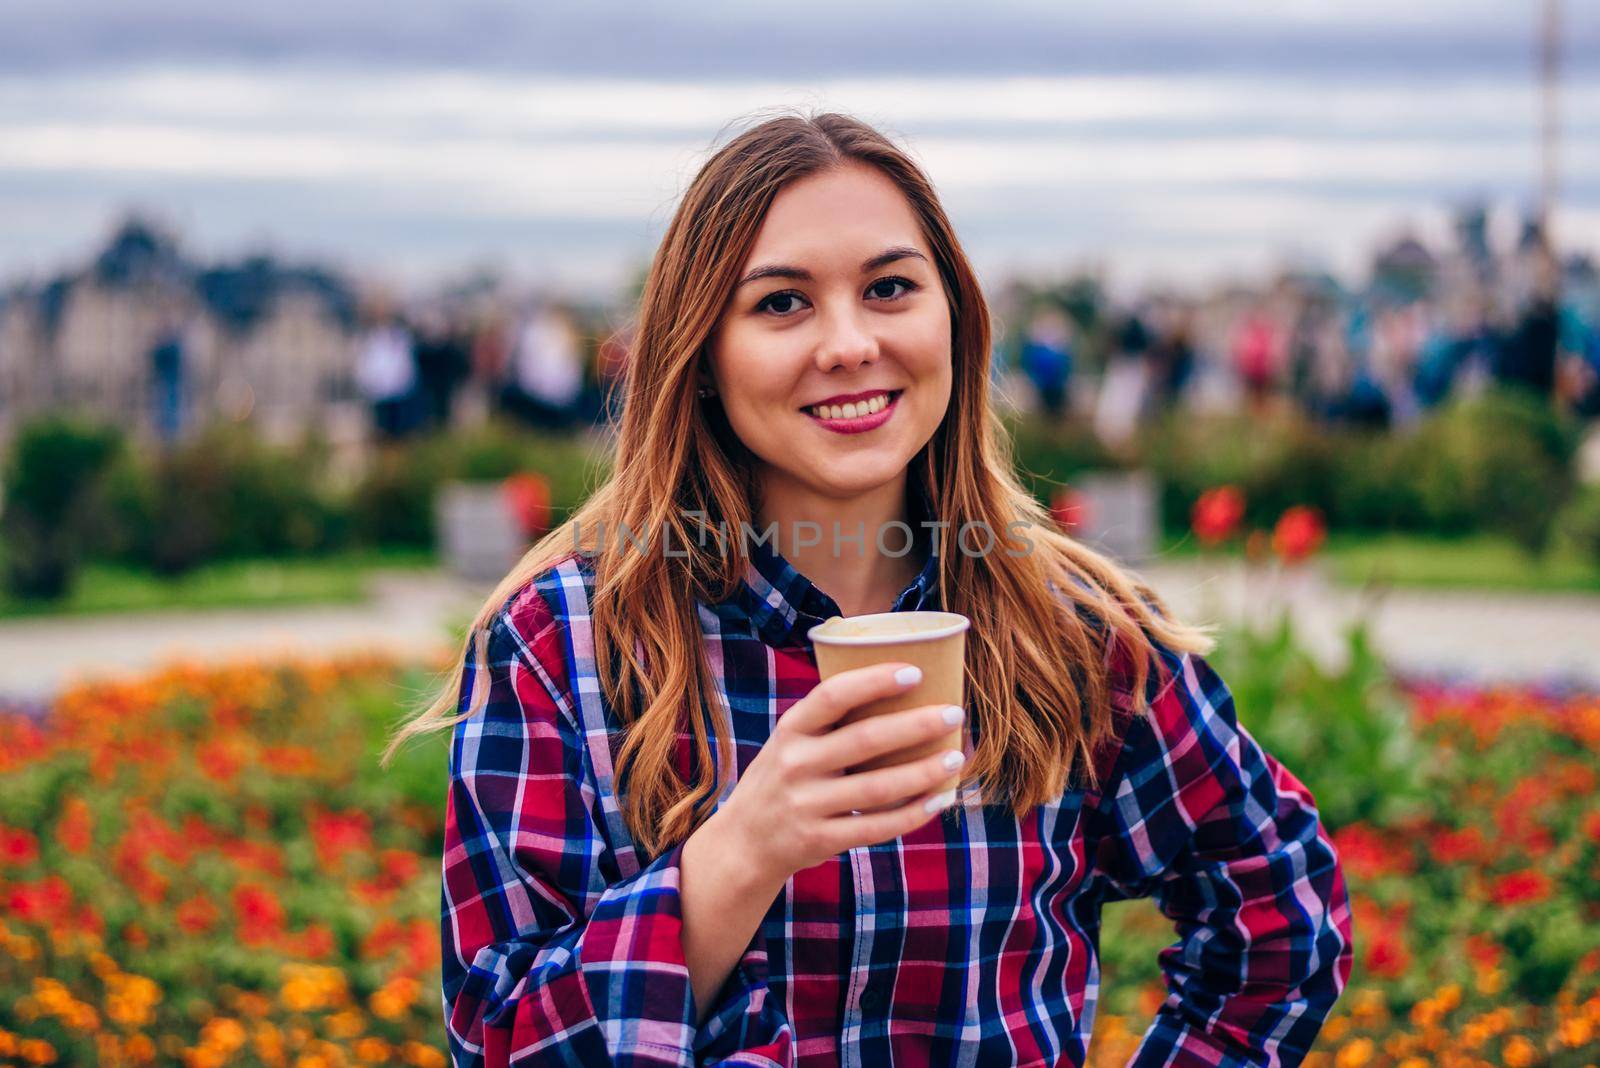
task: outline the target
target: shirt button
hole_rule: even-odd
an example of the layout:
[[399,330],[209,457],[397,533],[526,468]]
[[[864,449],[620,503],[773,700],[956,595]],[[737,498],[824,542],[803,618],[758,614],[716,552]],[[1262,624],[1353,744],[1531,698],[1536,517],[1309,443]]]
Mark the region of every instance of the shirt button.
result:
[[881,986],[869,985],[863,992],[860,999],[861,1008],[866,1011],[874,1011],[886,1001],[886,993]]

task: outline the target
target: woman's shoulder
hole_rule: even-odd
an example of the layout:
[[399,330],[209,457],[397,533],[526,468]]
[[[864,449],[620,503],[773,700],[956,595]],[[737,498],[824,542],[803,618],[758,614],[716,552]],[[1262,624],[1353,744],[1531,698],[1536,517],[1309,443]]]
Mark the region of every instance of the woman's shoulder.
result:
[[506,594],[485,624],[489,646],[511,646],[530,662],[542,666],[564,684],[575,630],[587,628],[594,585],[593,563],[590,557],[573,551],[520,581]]

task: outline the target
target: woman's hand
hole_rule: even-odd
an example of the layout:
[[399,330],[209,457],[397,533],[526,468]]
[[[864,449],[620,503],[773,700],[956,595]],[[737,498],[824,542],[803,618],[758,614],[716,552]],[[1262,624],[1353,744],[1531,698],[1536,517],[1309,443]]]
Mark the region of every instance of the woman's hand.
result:
[[892,662],[844,671],[825,680],[783,714],[772,734],[741,775],[732,794],[716,813],[726,830],[732,831],[752,863],[774,883],[855,847],[885,842],[918,828],[955,800],[952,793],[932,792],[959,768],[964,757],[958,750],[946,750],[906,764],[846,774],[845,769],[950,733],[964,721],[962,710],[950,705],[929,705],[872,717],[835,729],[835,725],[856,707],[908,690],[921,679],[914,665]]

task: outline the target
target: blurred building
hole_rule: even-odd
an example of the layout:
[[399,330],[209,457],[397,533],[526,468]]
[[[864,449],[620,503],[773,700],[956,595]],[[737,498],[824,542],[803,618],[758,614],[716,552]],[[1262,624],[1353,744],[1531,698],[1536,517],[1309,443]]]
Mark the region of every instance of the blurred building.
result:
[[186,259],[172,238],[144,220],[126,221],[88,267],[37,283],[21,283],[0,297],[0,439],[8,438],[19,420],[46,410],[67,410],[116,421],[138,437],[156,437],[166,407],[183,428],[218,419],[252,419],[265,435],[287,437],[310,423],[337,418],[352,402],[354,296],[348,286],[325,271],[284,266],[262,256],[234,265],[204,267]]

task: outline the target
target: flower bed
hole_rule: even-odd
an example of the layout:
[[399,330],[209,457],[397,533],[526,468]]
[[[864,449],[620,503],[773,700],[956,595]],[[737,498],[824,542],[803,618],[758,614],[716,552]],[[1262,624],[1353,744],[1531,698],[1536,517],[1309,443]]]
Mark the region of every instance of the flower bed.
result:
[[[442,736],[404,752],[389,773],[378,771],[374,756],[384,729],[432,677],[379,659],[205,668],[179,666],[131,681],[80,686],[44,710],[0,710],[0,1061],[11,1064],[445,1065],[438,991],[438,870],[446,763]],[[1331,828],[1351,885],[1359,953],[1351,984],[1327,1025],[1312,1063],[1328,1065],[1589,1065],[1600,1052],[1600,818],[1593,801],[1600,778],[1600,695],[1529,689],[1482,690],[1411,680],[1400,688],[1427,754],[1422,809]],[[1155,954],[1174,939],[1171,925],[1148,901],[1109,906],[1102,947],[1105,972],[1092,1063],[1124,1064],[1164,994]],[[1315,766],[1302,777],[1317,791]]]
[[64,695],[44,717],[0,715],[0,1062],[84,1064],[445,1065],[439,1046],[437,860],[442,840],[443,752],[420,746],[392,776],[377,772],[371,754],[386,719],[395,714],[401,673],[381,660],[349,660],[336,664],[283,664],[205,669],[178,667],[131,682],[83,686]]
[[[1594,802],[1600,779],[1600,695],[1531,688],[1479,689],[1411,680],[1401,687],[1430,757],[1423,772],[1428,809],[1386,827],[1360,822],[1330,829],[1350,886],[1358,953],[1351,981],[1306,1064],[1334,1066],[1525,1065],[1581,1066],[1600,1056],[1600,813]],[[1174,940],[1170,923],[1145,901],[1107,908],[1105,1014],[1096,1028],[1093,1065],[1123,1065],[1166,993],[1153,954]]]

